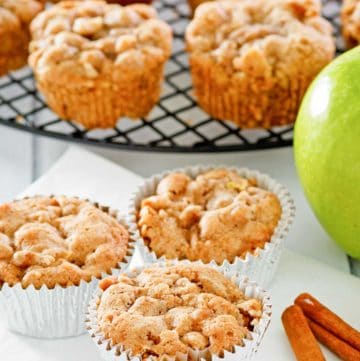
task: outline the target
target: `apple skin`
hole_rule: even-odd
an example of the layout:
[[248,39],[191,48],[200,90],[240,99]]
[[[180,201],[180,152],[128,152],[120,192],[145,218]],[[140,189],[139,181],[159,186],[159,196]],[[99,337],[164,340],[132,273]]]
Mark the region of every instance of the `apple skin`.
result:
[[309,88],[302,102],[295,125],[294,136],[294,147],[296,167],[307,198],[317,218],[328,233],[348,254],[355,258],[360,259],[360,46],[343,54],[327,66],[317,77]]

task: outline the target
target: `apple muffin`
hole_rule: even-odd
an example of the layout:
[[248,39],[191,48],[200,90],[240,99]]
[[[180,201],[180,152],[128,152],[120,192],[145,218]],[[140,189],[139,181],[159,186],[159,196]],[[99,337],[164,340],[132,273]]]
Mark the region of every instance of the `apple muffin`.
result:
[[270,127],[294,122],[302,98],[310,83],[323,67],[331,61],[335,52],[335,47],[331,24],[320,16],[321,5],[317,0],[228,0],[203,3],[196,10],[194,18],[188,26],[186,33],[186,41],[189,54],[194,91],[200,106],[213,117],[222,120],[229,120],[244,128]]
[[138,213],[138,230],[147,248],[159,258],[163,256],[168,259],[187,259],[192,261],[199,260],[209,264],[212,260],[221,265],[225,260],[233,262],[236,257],[244,258],[248,252],[255,254],[258,248],[262,248],[269,242],[280,219],[282,212],[280,201],[275,194],[258,186],[256,179],[247,179],[241,176],[234,170],[218,168],[198,174],[194,179],[181,172],[174,172],[166,176],[158,183],[155,194],[142,200]]
[[30,45],[30,53],[29,63],[34,71],[38,87],[44,95],[48,104],[61,118],[75,120],[87,128],[99,128],[113,127],[121,116],[137,118],[146,116],[159,99],[163,74],[163,67],[170,54],[172,38],[172,33],[169,25],[157,18],[156,9],[144,4],[136,4],[123,7],[117,4],[108,4],[103,1],[69,1],[61,2],[38,15],[31,24],[32,41]]
[[79,284],[81,280],[90,281],[92,277],[100,278],[103,273],[109,273],[121,263],[127,254],[129,239],[129,235],[127,231],[114,217],[87,201],[61,196],[51,197],[39,196],[11,202],[0,206],[0,287],[5,283],[11,286],[20,283],[24,289],[31,285],[38,289],[43,285],[53,289],[57,284],[63,287]]
[[356,46],[360,43],[360,0],[344,0],[342,6],[341,12],[342,30],[343,35],[346,45],[350,48]]
[[225,350],[230,351],[237,345],[244,346],[244,338],[250,338],[250,333],[258,323],[263,311],[263,306],[260,300],[253,298],[247,298],[238,286],[218,271],[210,267],[194,264],[163,266],[154,265],[132,275],[123,274],[116,278],[105,279],[100,282],[100,287],[103,291],[98,302],[97,315],[97,327],[106,339],[110,339],[112,345],[120,345],[128,352],[135,357],[139,357],[143,360],[164,360],[168,357],[174,357],[177,353],[185,354],[192,350],[207,350],[214,354],[219,354]]
[[28,45],[30,40],[29,25],[34,16],[42,10],[43,6],[40,1],[30,0],[0,0],[0,37],[1,41],[0,52],[0,76],[5,74],[12,70],[15,70],[26,65],[28,56]]

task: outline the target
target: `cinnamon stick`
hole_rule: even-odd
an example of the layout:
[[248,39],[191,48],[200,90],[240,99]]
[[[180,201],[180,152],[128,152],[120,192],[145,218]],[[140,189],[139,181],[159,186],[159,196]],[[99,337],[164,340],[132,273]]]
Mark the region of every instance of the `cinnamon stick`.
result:
[[299,306],[302,310],[306,317],[310,319],[350,345],[351,346],[359,351],[360,351],[360,332],[356,330],[344,321],[338,316],[334,313],[312,296],[308,293],[304,293],[295,298],[295,304]]
[[309,326],[315,336],[321,343],[338,356],[341,360],[348,361],[360,361],[360,352],[356,349],[352,347],[347,343],[334,335],[321,326],[314,322],[308,319]]
[[282,315],[282,322],[295,355],[298,361],[326,361],[321,351],[316,339],[312,333],[308,323],[300,307],[296,305],[294,305],[287,308]]

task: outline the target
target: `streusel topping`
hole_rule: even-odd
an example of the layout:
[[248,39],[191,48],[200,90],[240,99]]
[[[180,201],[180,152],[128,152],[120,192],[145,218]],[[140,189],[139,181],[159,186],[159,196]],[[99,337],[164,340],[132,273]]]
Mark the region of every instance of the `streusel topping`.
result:
[[0,0],[0,26],[3,25],[3,21],[7,23],[7,20],[11,19],[15,22],[19,21],[18,22],[22,25],[28,26],[31,21],[36,14],[41,10],[42,6],[39,1],[31,0]]
[[99,277],[104,272],[108,273],[122,261],[126,255],[129,238],[127,230],[114,218],[87,201],[60,196],[58,197],[35,197],[4,204],[0,206],[0,286],[5,282],[12,286],[21,282],[24,288],[32,284],[35,288],[39,288],[43,285],[53,288],[58,284],[62,286],[77,285],[82,280],[88,281],[92,276]]
[[99,74],[112,72],[114,68],[141,69],[145,66],[150,67],[160,66],[169,55],[171,50],[172,31],[169,25],[157,18],[156,10],[147,4],[135,4],[124,7],[116,4],[107,4],[103,1],[86,1],[82,2],[66,1],[58,4],[41,13],[35,18],[31,25],[33,40],[30,46],[30,65],[37,70],[38,75],[55,67],[69,71],[77,75],[95,79]]
[[165,355],[175,356],[177,352],[186,353],[190,348],[202,350],[208,348],[213,353],[217,354],[224,350],[231,350],[234,345],[242,345],[244,340],[262,315],[262,303],[255,299],[247,299],[241,290],[232,282],[216,270],[209,267],[198,265],[182,265],[163,267],[155,265],[144,270],[135,277],[120,275],[118,279],[112,278],[103,280],[99,285],[104,291],[99,302],[98,311],[98,324],[105,337],[111,340],[113,345],[120,344],[135,355],[141,355],[143,360],[150,359],[165,359]]
[[350,47],[360,44],[360,0],[345,0],[342,7],[341,14],[343,33],[346,41]]
[[[251,73],[255,76],[260,76],[268,78],[279,73],[286,75],[292,74],[293,58],[302,55],[311,54],[311,59],[324,59],[324,48],[330,54],[326,57],[331,58],[334,52],[334,42],[331,37],[332,29],[330,23],[320,17],[320,2],[316,0],[231,0],[202,3],[196,10],[194,18],[187,28],[186,37],[189,52],[196,54],[206,54],[231,72],[238,72]],[[310,44],[316,44],[321,46],[314,46]]]
[[172,173],[160,181],[157,187],[156,194],[143,200],[139,211],[138,224],[141,235],[149,249],[155,252],[158,257],[164,256],[170,259],[178,259],[201,260],[207,263],[213,260],[220,264],[225,260],[233,261],[235,257],[244,257],[247,252],[254,252],[258,247],[263,248],[266,242],[270,241],[272,235],[281,215],[281,207],[278,198],[272,193],[259,187],[254,179],[246,179],[240,176],[237,172],[224,169],[215,169],[198,175],[195,180],[183,173]]

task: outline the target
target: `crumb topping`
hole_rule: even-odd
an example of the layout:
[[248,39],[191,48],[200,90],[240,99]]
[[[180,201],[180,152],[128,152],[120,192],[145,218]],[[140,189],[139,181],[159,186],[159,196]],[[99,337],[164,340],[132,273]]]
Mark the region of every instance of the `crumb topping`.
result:
[[32,0],[0,0],[0,36],[1,42],[0,51],[0,55],[5,56],[12,56],[12,54],[24,53],[28,44],[29,38],[29,32],[28,28],[30,23],[34,16],[42,10],[43,6],[38,1]]
[[156,190],[156,194],[147,198],[142,201],[138,217],[138,225],[140,233],[148,247],[159,257],[164,256],[169,259],[179,259],[200,260],[207,263],[213,260],[220,264],[226,259],[232,262],[235,257],[244,257],[247,252],[254,252],[258,247],[263,248],[266,242],[270,241],[272,235],[279,221],[281,214],[281,206],[277,197],[272,193],[259,187],[254,179],[246,179],[240,176],[237,172],[224,169],[215,169],[199,175],[193,179],[183,173],[171,173],[159,182]]
[[117,278],[112,278],[101,281],[100,286],[104,291],[99,302],[98,311],[98,321],[99,327],[107,339],[111,339],[113,345],[120,344],[135,355],[141,355],[142,359],[161,359],[166,355],[174,356],[177,352],[186,353],[189,348],[203,350],[208,347],[211,352],[217,354],[224,350],[231,350],[233,346],[243,344],[244,338],[248,337],[250,332],[257,323],[262,314],[262,303],[255,299],[247,299],[241,290],[232,282],[215,269],[199,265],[181,265],[165,267],[154,265],[144,270],[134,278],[123,274]]
[[310,60],[314,59],[316,69],[320,68],[333,57],[335,47],[332,32],[331,24],[320,16],[320,2],[316,0],[232,0],[224,1],[208,2],[199,6],[196,10],[194,18],[187,28],[186,37],[188,49],[191,53],[205,55],[231,72],[248,73],[256,76],[268,78],[291,72],[294,66],[294,57],[300,57],[311,66]]
[[344,0],[341,12],[341,17],[343,28],[343,34],[348,46],[352,47],[360,44],[360,0]]
[[31,21],[34,17],[42,8],[42,6],[39,1],[31,0],[0,0],[0,31],[4,20],[12,19],[15,22],[19,22],[21,25],[28,26]]
[[109,273],[126,255],[129,238],[127,230],[114,218],[87,201],[61,196],[57,197],[35,197],[4,204],[0,206],[0,285],[7,283],[11,286],[21,282],[24,288],[32,284],[36,288],[40,288],[43,284],[52,289],[58,284],[62,286],[77,285],[83,280],[89,281],[92,276],[100,277],[102,272]]
[[114,66],[121,70],[123,66],[132,69],[141,69],[145,67],[158,67],[169,57],[171,49],[172,32],[170,26],[158,18],[154,8],[144,4],[135,4],[124,7],[117,4],[107,4],[103,1],[88,1],[84,2],[64,1],[52,7],[38,15],[31,24],[31,31],[33,39],[30,45],[30,55],[29,63],[38,73],[45,72],[55,67],[69,71],[77,75],[95,79],[100,74],[109,73],[114,70]]

